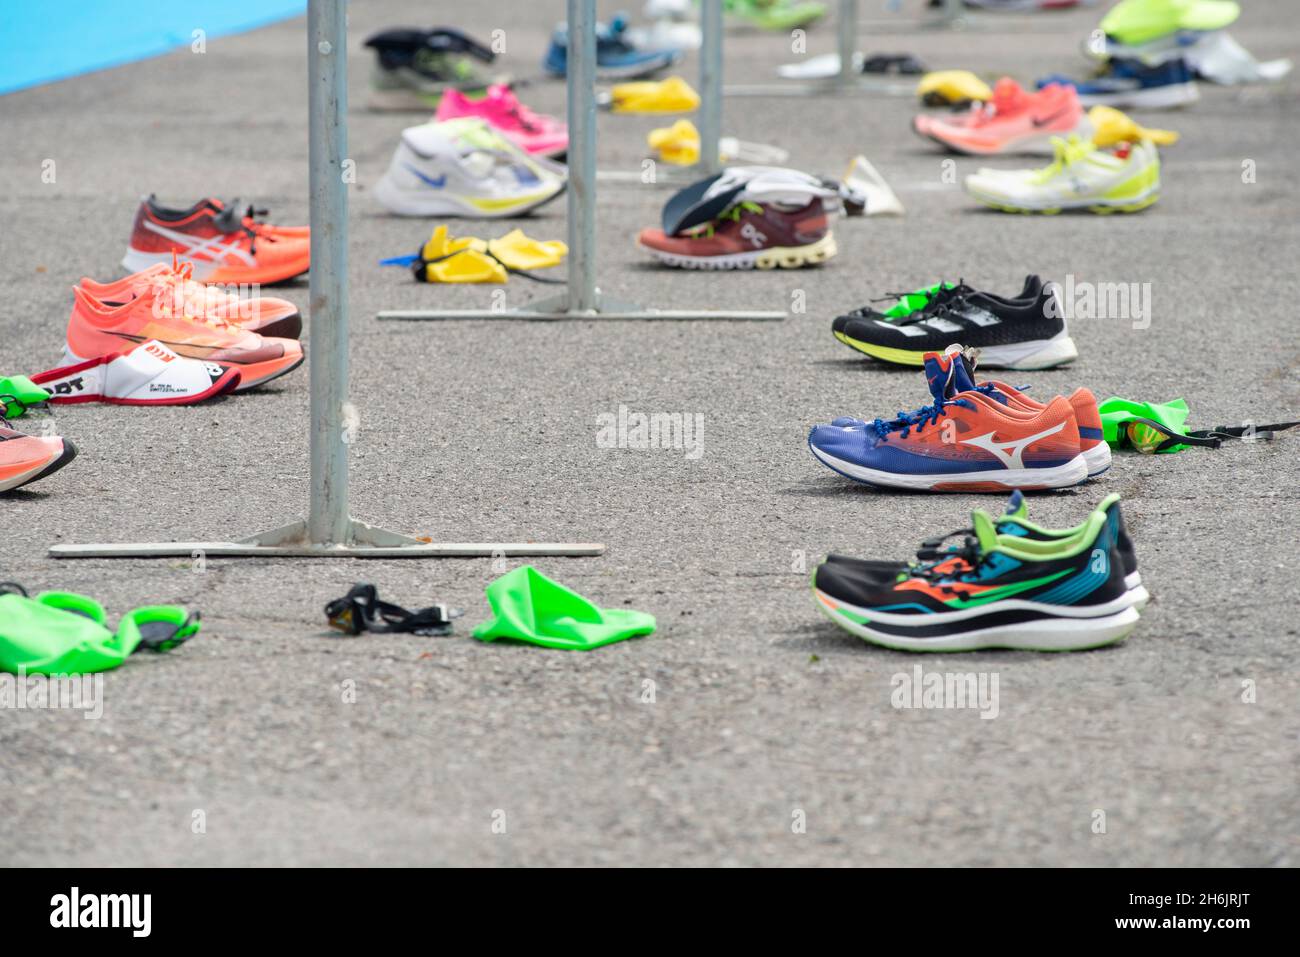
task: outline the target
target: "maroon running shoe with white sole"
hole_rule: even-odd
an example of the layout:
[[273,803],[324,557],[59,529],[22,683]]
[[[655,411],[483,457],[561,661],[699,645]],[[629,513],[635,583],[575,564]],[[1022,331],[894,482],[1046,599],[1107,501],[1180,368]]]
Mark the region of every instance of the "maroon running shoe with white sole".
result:
[[822,263],[834,256],[837,250],[822,198],[814,198],[806,205],[792,211],[775,205],[743,202],[732,207],[713,221],[678,235],[668,235],[661,229],[643,228],[638,237],[638,245],[667,266],[696,269],[752,269],[795,268]]

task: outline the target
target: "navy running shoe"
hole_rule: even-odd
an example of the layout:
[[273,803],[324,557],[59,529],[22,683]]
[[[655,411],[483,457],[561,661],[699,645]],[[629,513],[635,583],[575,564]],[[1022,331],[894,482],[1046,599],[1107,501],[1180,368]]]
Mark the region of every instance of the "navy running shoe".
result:
[[[671,66],[681,59],[681,51],[674,49],[652,50],[638,50],[625,37],[627,23],[624,17],[616,15],[608,25],[597,24],[596,77],[601,80],[627,80],[646,77]],[[550,46],[543,62],[543,68],[553,76],[564,77],[567,73],[567,24],[561,24],[554,32]]]
[[1081,104],[1086,107],[1104,105],[1119,108],[1173,108],[1193,103],[1199,99],[1199,90],[1188,64],[1181,57],[1155,66],[1148,66],[1137,60],[1111,59],[1091,78],[1082,81],[1055,74],[1037,81],[1040,88],[1053,83],[1074,86]]

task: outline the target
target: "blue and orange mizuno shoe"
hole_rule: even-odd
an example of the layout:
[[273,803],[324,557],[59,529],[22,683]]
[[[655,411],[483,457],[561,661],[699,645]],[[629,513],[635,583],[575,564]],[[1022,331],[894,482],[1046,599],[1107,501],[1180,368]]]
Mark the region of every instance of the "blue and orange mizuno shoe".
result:
[[1015,406],[977,389],[953,390],[959,354],[926,353],[923,364],[933,399],[932,404],[890,419],[844,425],[826,424],[813,427],[808,440],[813,455],[823,464],[850,479],[872,485],[913,490],[983,492],[1061,488],[1080,484],[1089,477],[1089,465],[1083,454],[1078,423],[1071,402],[1059,396],[1037,410]]

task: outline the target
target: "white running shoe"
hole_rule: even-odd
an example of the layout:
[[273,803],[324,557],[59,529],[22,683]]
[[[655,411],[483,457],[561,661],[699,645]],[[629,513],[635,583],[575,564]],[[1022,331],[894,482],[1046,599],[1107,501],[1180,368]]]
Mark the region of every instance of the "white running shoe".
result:
[[483,219],[519,216],[557,197],[566,187],[567,177],[563,165],[528,155],[478,118],[460,118],[453,120],[430,123],[406,129],[386,173],[375,186],[375,198],[392,213],[409,216],[454,216]]
[[1049,166],[1036,170],[997,171],[985,169],[966,177],[965,188],[971,196],[984,204],[1009,212],[1054,214],[1064,210],[1086,209],[1096,213],[1135,212],[1154,204],[1160,196],[1160,165],[1156,147],[1147,140],[1115,150],[1098,149],[1074,135],[1068,140],[1054,139],[1055,160]]

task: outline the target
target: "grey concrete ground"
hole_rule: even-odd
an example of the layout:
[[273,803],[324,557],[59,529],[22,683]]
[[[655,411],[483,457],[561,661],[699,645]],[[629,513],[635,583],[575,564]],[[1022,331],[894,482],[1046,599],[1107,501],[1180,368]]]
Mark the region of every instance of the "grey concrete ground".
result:
[[[831,550],[904,557],[921,537],[962,525],[970,508],[999,508],[995,497],[892,495],[852,485],[817,465],[804,447],[807,427],[841,413],[884,414],[922,403],[921,377],[870,366],[831,339],[829,318],[847,306],[946,277],[1010,292],[1025,276],[1151,283],[1153,322],[1081,321],[1072,328],[1082,356],[1071,368],[1021,376],[1041,398],[1085,384],[1101,395],[1189,400],[1195,425],[1298,417],[1296,79],[1270,89],[1209,89],[1191,110],[1139,117],[1185,136],[1165,157],[1162,202],[1141,216],[1021,218],[979,211],[942,176],[944,157],[909,133],[912,97],[728,99],[725,132],[790,148],[792,165],[834,173],[861,151],[898,187],[906,218],[837,223],[840,256],[819,271],[721,275],[668,272],[649,265],[631,243],[669,193],[647,186],[600,188],[600,280],[606,291],[663,307],[783,307],[802,289],[808,309],[778,324],[377,323],[378,308],[487,304],[488,287],[425,287],[375,261],[415,249],[430,225],[382,216],[369,194],[409,117],[363,112],[369,32],[453,15],[417,2],[353,4],[350,146],[359,177],[351,196],[352,393],[361,418],[351,463],[356,516],[439,540],[596,540],[609,544],[604,558],[538,560],[539,568],[604,604],[653,611],[658,634],[588,654],[478,644],[466,634],[484,615],[492,562],[235,561],[50,561],[54,542],[237,538],[306,511],[308,377],[305,369],[258,393],[188,409],[62,408],[55,421],[82,454],[61,474],[0,500],[0,578],[91,593],[117,613],[146,602],[182,602],[204,612],[203,636],[168,657],[140,656],[106,679],[104,718],[52,711],[0,711],[0,839],[14,864],[1295,865],[1300,858],[1297,714],[1297,439],[1149,459],[1124,455],[1100,483],[1031,501],[1039,521],[1072,525],[1107,491],[1121,492],[1153,601],[1126,645],[1072,656],[1000,653],[924,658],[927,671],[996,673],[1001,712],[894,710],[890,677],[919,663],[844,635],[815,612],[799,562]],[[137,198],[150,190],[179,203],[212,193],[256,199],[285,224],[307,219],[304,21],[299,19],[188,51],[0,98],[0,370],[32,372],[56,361],[76,279],[115,277]],[[1034,76],[1086,67],[1077,50],[1099,13],[989,17],[978,31],[871,34],[882,3],[863,3],[863,47],[914,52],[931,65]],[[469,610],[456,638],[335,637],[325,630],[321,606],[361,579],[408,606],[440,599]],[[597,416],[622,404],[635,411],[704,414],[704,455],[597,448]],[[477,35],[504,28],[510,70],[534,75],[560,4],[492,1],[453,8]],[[1252,0],[1232,34],[1262,58],[1298,53],[1292,4]],[[787,38],[733,30],[726,39],[728,81],[769,81],[790,55]],[[637,172],[655,117],[600,117],[601,168]],[[539,81],[522,92],[530,106],[562,113],[563,84]],[[561,203],[522,224],[532,236],[564,237]],[[513,305],[548,291],[515,277],[504,290]],[[835,48],[826,23],[810,32],[810,55]],[[56,160],[57,182],[41,182],[44,159]],[[306,307],[305,281],[283,293]],[[474,228],[498,236],[513,222]]]

